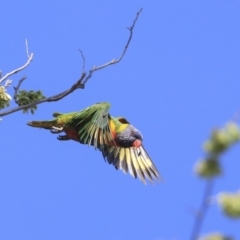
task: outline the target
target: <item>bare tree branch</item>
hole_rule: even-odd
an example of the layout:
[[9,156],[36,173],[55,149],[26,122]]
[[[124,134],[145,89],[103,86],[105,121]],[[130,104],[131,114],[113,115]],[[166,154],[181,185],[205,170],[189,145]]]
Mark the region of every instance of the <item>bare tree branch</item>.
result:
[[197,213],[192,231],[190,238],[190,240],[197,240],[199,239],[199,235],[201,231],[201,229],[209,207],[210,198],[212,194],[214,183],[214,179],[210,179],[206,181],[206,185],[204,191],[202,201],[200,208]]
[[82,57],[83,61],[82,73],[85,72],[85,58],[82,51],[79,49],[80,52]]
[[[130,32],[130,36],[129,37],[122,53],[120,57],[98,67],[93,67],[93,69],[89,70],[88,74],[85,73],[85,59],[83,54],[81,50],[79,50],[81,54],[83,61],[83,68],[81,76],[77,82],[72,85],[69,89],[53,96],[39,100],[30,104],[19,106],[17,107],[4,112],[0,113],[0,116],[4,116],[21,110],[27,108],[46,102],[58,101],[68,95],[74,91],[78,89],[84,89],[84,87],[87,82],[92,76],[93,72],[104,68],[117,63],[121,61],[125,54],[131,41],[134,27],[137,20],[142,10],[142,7],[137,13],[132,25],[128,28]],[[29,58],[27,62],[24,66],[13,71],[5,76],[2,81],[4,80],[13,74],[17,73],[23,69],[29,64],[33,57],[33,54],[28,55],[28,49],[27,40],[26,43],[27,54]],[[14,99],[17,104],[17,101],[16,96],[21,84],[26,78],[25,79],[21,78],[16,88],[15,88]]]
[[6,88],[10,86],[11,86],[12,81],[13,80],[7,79],[4,85],[5,89]]
[[130,32],[130,34],[127,42],[121,55],[118,59],[114,59],[109,62],[102,65],[98,67],[93,67],[93,69],[91,69],[86,77],[83,82],[84,86],[88,80],[92,77],[93,72],[97,71],[101,69],[109,66],[120,62],[124,56],[127,50],[129,45],[132,38],[133,30],[135,26],[136,21],[137,21],[139,16],[142,11],[142,7],[137,13],[132,25],[128,28],[127,28]]
[[27,39],[26,41],[26,50],[28,58],[26,63],[23,66],[13,70],[14,71],[12,71],[8,73],[2,78],[0,79],[0,83],[1,83],[12,75],[18,73],[20,71],[21,71],[27,67],[33,59],[34,54],[32,52],[29,56],[28,50]]
[[28,59],[30,57],[28,49],[28,42],[26,38],[25,42],[26,46],[26,51]]
[[77,89],[81,88],[82,90],[84,87],[81,82],[82,82],[82,79],[87,75],[84,73],[82,73],[82,75],[80,79],[74,84],[73,84],[71,88],[67,90],[53,96],[46,98],[40,100],[32,103],[30,104],[20,106],[9,110],[2,113],[0,113],[0,116],[3,116],[16,112],[25,108],[29,108],[33,106],[38,105],[42,103],[47,102],[57,101],[63,98],[71,93]]
[[22,77],[19,81],[17,86],[15,87],[14,88],[14,97],[13,97],[16,104],[18,104],[17,98],[17,94],[20,87],[22,83],[26,78],[26,76]]

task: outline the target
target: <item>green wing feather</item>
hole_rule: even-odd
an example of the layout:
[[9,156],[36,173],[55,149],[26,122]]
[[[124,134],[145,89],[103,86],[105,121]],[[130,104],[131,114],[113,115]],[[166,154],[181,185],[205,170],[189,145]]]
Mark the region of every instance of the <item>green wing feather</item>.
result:
[[107,102],[101,102],[103,103],[98,103],[91,106],[83,110],[78,113],[67,123],[66,127],[73,127],[77,130],[80,142],[84,144],[93,145],[97,149],[102,149],[107,146],[113,141],[113,137],[111,133],[109,123],[110,117],[109,113],[110,104]]

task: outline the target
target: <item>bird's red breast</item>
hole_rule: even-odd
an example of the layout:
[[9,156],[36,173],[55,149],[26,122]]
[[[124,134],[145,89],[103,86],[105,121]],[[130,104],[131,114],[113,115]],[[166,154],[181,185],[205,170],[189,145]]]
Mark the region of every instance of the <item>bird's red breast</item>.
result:
[[67,136],[71,139],[77,141],[79,141],[79,139],[77,131],[76,131],[72,129],[66,129],[64,130]]

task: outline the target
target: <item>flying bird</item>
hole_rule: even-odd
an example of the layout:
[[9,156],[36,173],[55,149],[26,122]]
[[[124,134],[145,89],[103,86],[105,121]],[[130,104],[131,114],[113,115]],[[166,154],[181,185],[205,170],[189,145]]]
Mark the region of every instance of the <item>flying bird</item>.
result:
[[72,140],[76,141],[82,144],[87,144],[92,146],[101,151],[104,158],[108,163],[123,171],[124,173],[128,173],[135,178],[139,178],[144,183],[146,183],[146,179],[152,182],[161,178],[159,172],[148,154],[145,150],[142,144],[143,140],[143,137],[140,131],[133,126],[123,117],[113,117],[109,114],[110,104],[107,102],[102,102],[93,105],[78,112],[73,112],[64,114],[62,113],[53,113],[54,119],[49,121],[31,121],[27,123],[29,126],[46,129],[53,133],[59,134],[64,133],[63,135],[60,135],[56,138],[61,141]]

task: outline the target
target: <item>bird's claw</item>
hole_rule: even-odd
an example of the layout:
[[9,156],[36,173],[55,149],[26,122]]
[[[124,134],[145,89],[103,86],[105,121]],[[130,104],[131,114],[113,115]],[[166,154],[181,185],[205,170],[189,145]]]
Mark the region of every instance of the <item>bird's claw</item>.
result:
[[56,134],[63,132],[63,127],[57,127],[53,126],[50,130],[51,133]]
[[59,140],[70,140],[70,138],[66,135],[60,135],[56,138]]

